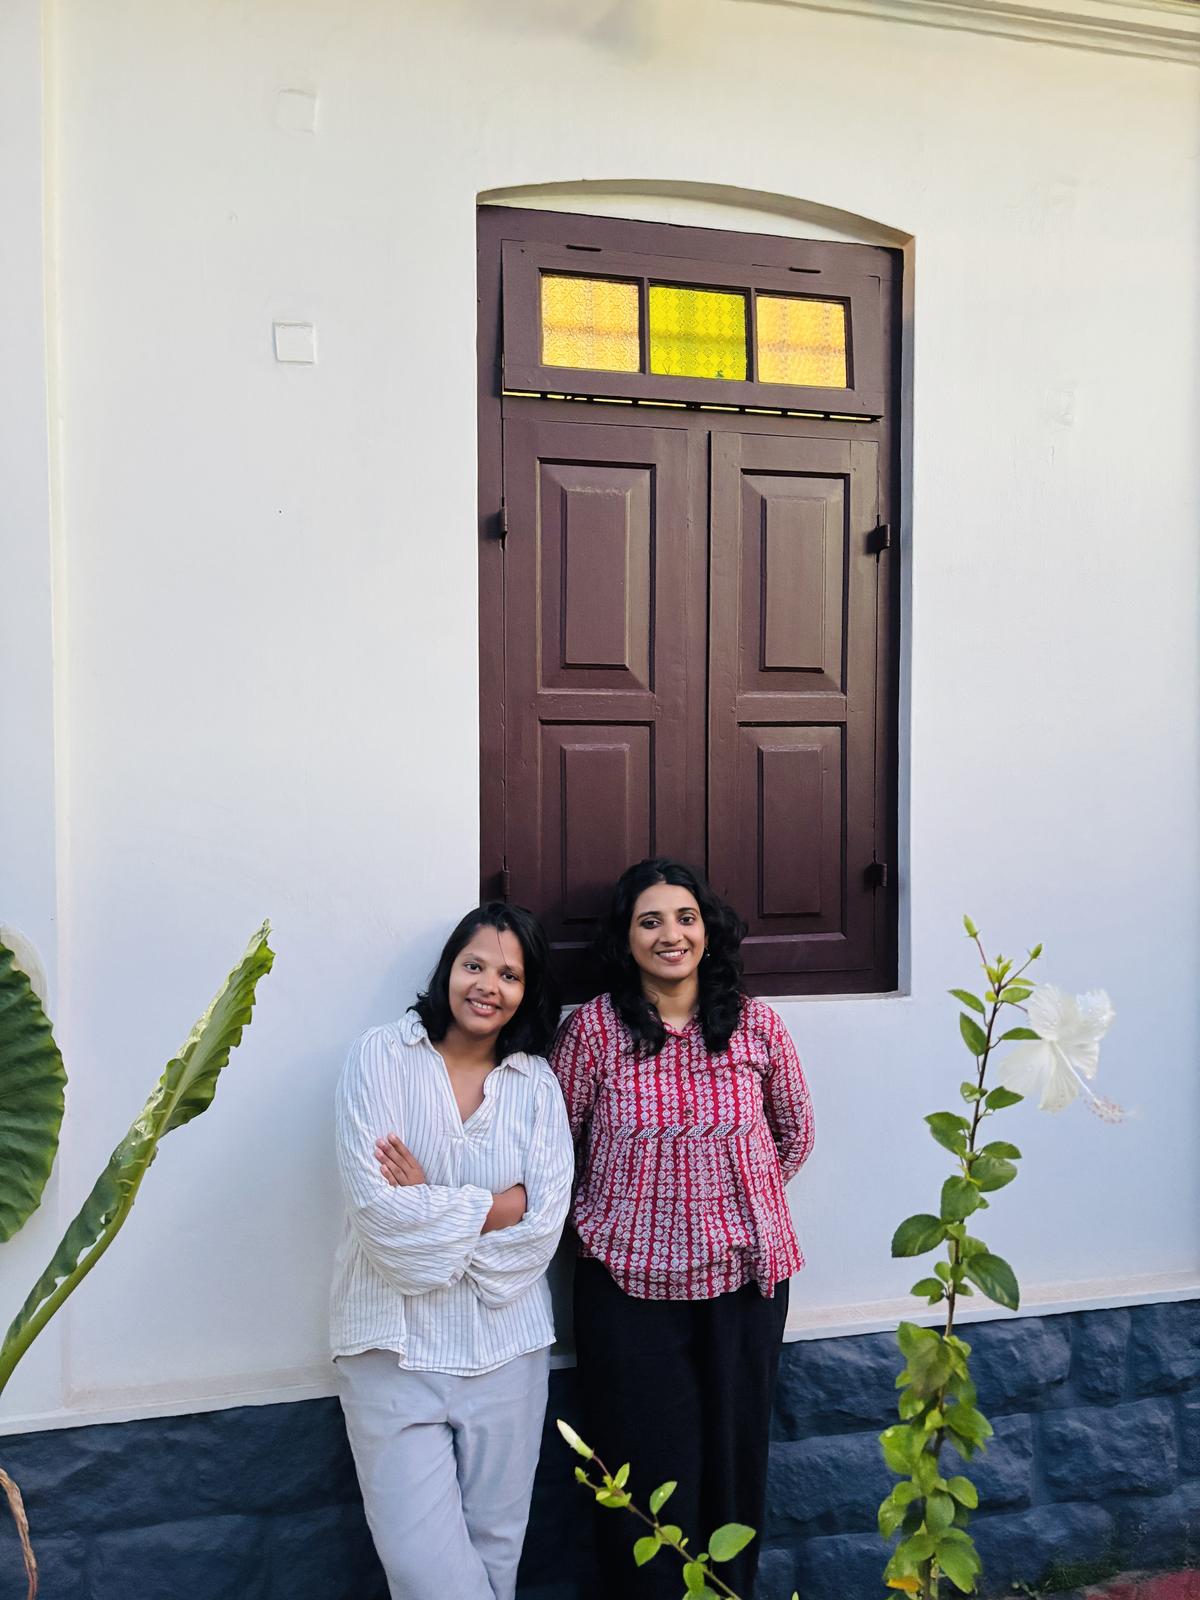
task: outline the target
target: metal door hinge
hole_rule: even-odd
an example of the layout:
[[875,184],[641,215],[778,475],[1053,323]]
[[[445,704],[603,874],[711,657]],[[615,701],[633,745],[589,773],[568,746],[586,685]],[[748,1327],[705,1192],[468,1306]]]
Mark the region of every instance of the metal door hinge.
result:
[[511,890],[510,872],[507,865],[503,865],[498,875],[499,891],[499,898],[506,901],[509,899]]
[[867,552],[878,556],[891,547],[892,539],[891,524],[881,523],[867,535]]
[[502,543],[506,540],[508,533],[508,517],[506,503],[501,500],[496,516],[497,537]]
[[889,878],[889,868],[886,862],[874,861],[866,868],[865,877],[867,886],[873,889],[888,887]]

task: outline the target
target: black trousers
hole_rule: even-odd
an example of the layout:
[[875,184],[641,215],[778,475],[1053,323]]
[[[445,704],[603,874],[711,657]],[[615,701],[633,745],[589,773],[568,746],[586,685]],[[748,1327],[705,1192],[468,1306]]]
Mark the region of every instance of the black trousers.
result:
[[[758,1536],[740,1556],[715,1568],[742,1600],[750,1600],[762,1537],[770,1418],[788,1301],[788,1283],[778,1284],[773,1299],[765,1299],[754,1284],[708,1301],[652,1301],[626,1296],[599,1262],[585,1258],[576,1262],[574,1305],[578,1371],[582,1408],[579,1431],[613,1473],[625,1461],[631,1462],[629,1487],[642,1510],[658,1484],[675,1479],[679,1485],[659,1516],[681,1528],[693,1551],[703,1551],[714,1528],[734,1520],[755,1528]],[[637,1569],[632,1558],[633,1541],[647,1530],[627,1511],[596,1507],[595,1532],[602,1593],[626,1600],[677,1600],[682,1591],[681,1565],[675,1553],[662,1550],[648,1565]]]

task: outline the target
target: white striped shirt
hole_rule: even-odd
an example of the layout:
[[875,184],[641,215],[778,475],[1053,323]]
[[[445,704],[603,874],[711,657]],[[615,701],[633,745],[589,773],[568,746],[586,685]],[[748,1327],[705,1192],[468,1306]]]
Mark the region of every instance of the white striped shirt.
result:
[[[484,1103],[463,1123],[445,1065],[414,1012],[365,1034],[350,1050],[336,1093],[337,1162],[348,1213],[338,1252],[331,1297],[331,1344],[334,1357],[379,1348],[397,1351],[401,1367],[465,1375],[488,1371],[519,1355],[551,1345],[554,1333],[546,1271],[566,1217],[574,1170],[573,1144],[560,1089],[545,1059],[517,1053],[506,1058],[484,1078]],[[390,1132],[399,1136],[424,1168],[426,1184],[390,1187],[381,1174],[374,1154],[375,1141]],[[494,1195],[518,1182],[527,1189],[527,1213],[516,1225],[480,1234]]]

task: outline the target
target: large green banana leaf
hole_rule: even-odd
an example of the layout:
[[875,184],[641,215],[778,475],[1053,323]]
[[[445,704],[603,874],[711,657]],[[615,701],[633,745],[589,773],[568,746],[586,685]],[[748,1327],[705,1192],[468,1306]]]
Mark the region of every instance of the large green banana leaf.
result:
[[12,1237],[38,1207],[56,1155],[64,1107],[65,1070],[49,1022],[25,972],[17,965],[12,951],[0,941],[0,1242]]
[[5,1386],[22,1354],[58,1308],[111,1244],[132,1206],[162,1137],[204,1111],[213,1099],[218,1078],[251,1018],[257,982],[269,971],[275,958],[267,942],[269,925],[264,923],[242,958],[163,1075],[110,1160],[9,1329],[0,1350],[0,1392]]

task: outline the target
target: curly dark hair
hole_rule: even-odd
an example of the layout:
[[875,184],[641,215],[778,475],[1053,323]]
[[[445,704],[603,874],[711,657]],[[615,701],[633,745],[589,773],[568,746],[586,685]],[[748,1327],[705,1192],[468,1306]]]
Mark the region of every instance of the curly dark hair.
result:
[[630,951],[629,936],[634,904],[646,889],[662,882],[687,889],[698,903],[709,946],[699,969],[699,1017],[707,1050],[714,1054],[724,1051],[740,1018],[744,996],[740,948],[747,926],[734,910],[718,898],[701,872],[667,856],[639,861],[624,872],[614,888],[612,900],[595,945],[613,1005],[630,1032],[639,1052],[652,1057],[660,1051],[667,1035],[658,1012],[643,993],[640,970]]
[[410,1008],[419,1016],[432,1042],[439,1043],[445,1036],[452,1020],[449,998],[449,978],[455,959],[476,930],[483,926],[513,933],[522,946],[525,970],[525,993],[517,1012],[496,1037],[496,1062],[515,1052],[546,1056],[558,1022],[560,1005],[558,984],[552,967],[548,942],[540,922],[531,912],[519,906],[493,900],[468,911],[448,937],[427,986]]

